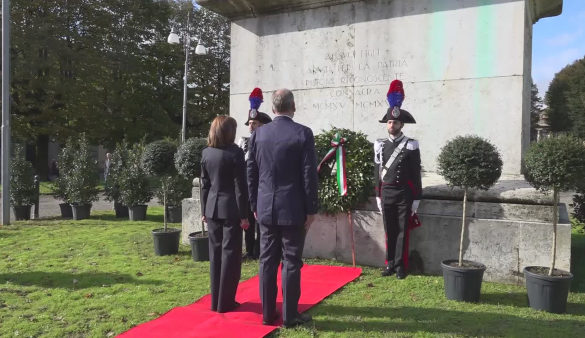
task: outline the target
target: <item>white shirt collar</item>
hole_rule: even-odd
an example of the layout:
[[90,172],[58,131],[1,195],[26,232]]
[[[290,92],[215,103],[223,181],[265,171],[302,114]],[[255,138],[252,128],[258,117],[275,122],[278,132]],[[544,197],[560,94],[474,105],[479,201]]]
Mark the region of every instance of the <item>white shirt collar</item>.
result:
[[405,135],[401,132],[398,136],[394,137],[393,136],[389,134],[389,135],[388,139],[393,142],[398,142],[402,140],[402,139]]

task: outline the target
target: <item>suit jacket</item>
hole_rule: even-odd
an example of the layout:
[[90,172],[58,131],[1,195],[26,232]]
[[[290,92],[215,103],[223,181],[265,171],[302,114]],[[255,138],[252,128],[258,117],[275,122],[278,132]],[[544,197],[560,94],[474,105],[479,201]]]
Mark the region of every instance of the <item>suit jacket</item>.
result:
[[224,148],[216,148],[208,147],[203,150],[201,164],[201,195],[202,211],[206,218],[236,220],[246,218],[248,214],[247,203],[247,192],[244,155],[243,150],[234,144],[232,144]]
[[249,197],[252,210],[257,212],[258,221],[264,224],[285,226],[290,225],[303,225],[306,219],[306,215],[317,213],[318,209],[317,188],[318,190],[317,166],[314,139],[311,129],[295,122],[287,116],[278,116],[272,122],[257,129],[252,135],[249,141],[249,157],[247,161]]
[[383,139],[377,140],[375,144],[375,179],[377,196],[384,197],[395,192],[401,188],[409,189],[410,195],[413,199],[420,199],[422,193],[421,170],[421,162],[419,146],[417,141],[413,139],[409,139],[387,171],[384,177],[380,177],[382,168],[391,156],[396,148],[402,140],[402,136],[394,142],[387,138]]

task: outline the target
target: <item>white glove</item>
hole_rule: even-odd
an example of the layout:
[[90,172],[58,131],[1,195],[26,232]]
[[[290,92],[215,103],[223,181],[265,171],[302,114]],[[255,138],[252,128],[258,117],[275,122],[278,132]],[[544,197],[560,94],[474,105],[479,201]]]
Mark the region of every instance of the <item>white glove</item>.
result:
[[377,206],[380,212],[381,214],[382,212],[382,199],[380,197],[376,197]]
[[419,206],[420,202],[420,200],[414,200],[412,204],[411,211],[411,215],[414,215],[416,212]]

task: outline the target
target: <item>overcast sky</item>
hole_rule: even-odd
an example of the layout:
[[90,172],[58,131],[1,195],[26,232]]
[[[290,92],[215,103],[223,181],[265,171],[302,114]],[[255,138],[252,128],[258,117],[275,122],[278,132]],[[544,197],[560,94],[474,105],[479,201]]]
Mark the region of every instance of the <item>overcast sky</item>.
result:
[[562,14],[558,16],[540,19],[533,27],[533,42],[532,75],[533,79],[539,90],[539,94],[543,97],[547,90],[548,86],[554,75],[567,65],[585,57],[585,0],[563,0],[563,9]]

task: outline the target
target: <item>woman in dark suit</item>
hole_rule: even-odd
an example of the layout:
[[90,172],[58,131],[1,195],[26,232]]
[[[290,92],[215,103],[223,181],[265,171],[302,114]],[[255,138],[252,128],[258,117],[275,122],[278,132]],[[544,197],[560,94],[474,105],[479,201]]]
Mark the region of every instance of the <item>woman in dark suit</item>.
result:
[[228,116],[217,116],[212,123],[208,138],[208,147],[203,150],[201,164],[201,179],[202,183],[201,194],[203,221],[208,224],[209,234],[210,274],[212,303],[211,310],[223,313],[234,309],[240,304],[235,301],[235,296],[241,273],[242,249],[242,229],[247,229],[249,225],[247,218],[247,188],[244,152],[234,143],[237,125],[236,121]]

